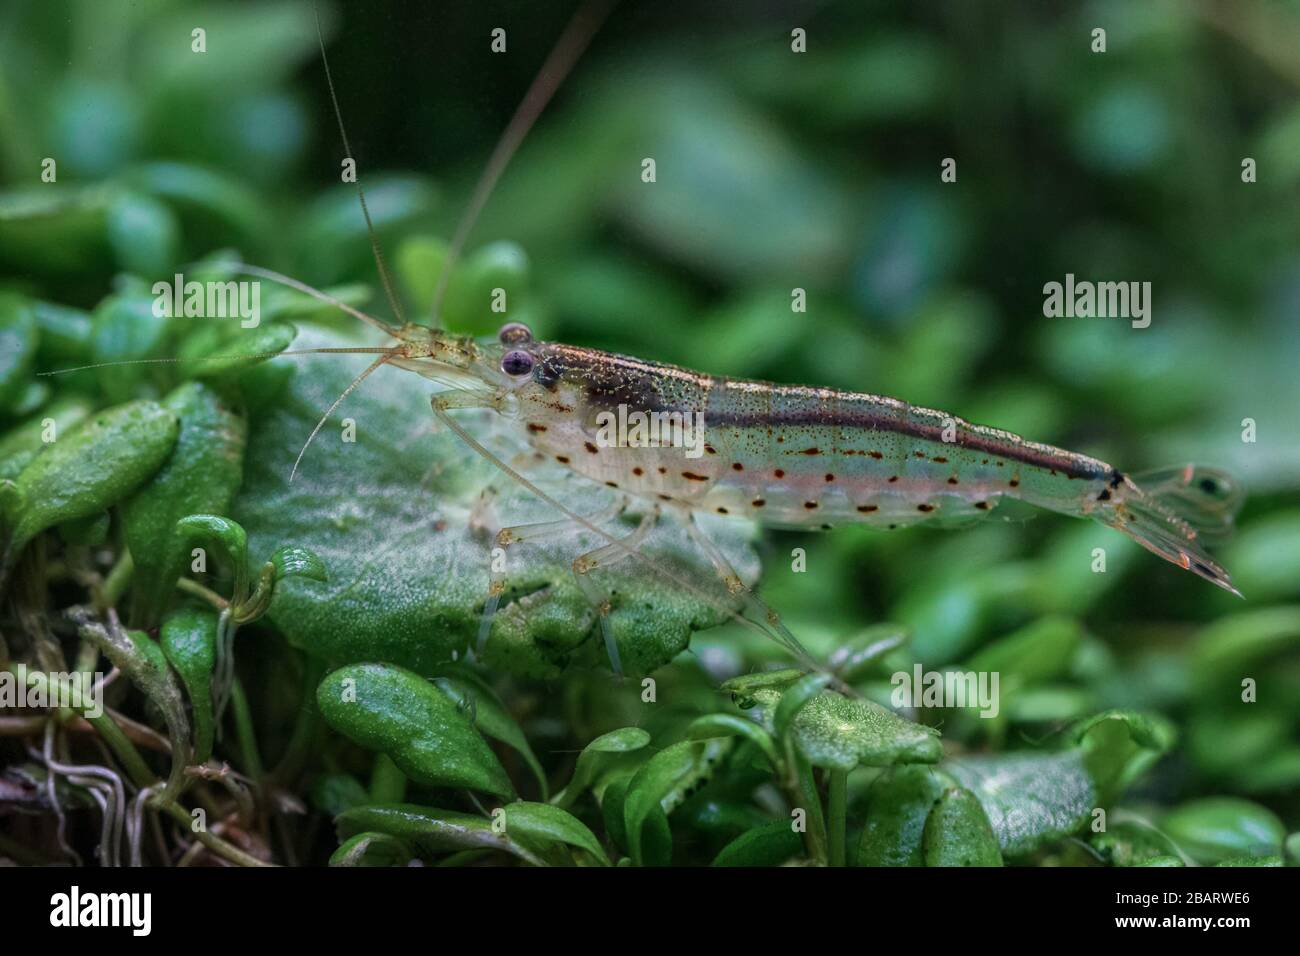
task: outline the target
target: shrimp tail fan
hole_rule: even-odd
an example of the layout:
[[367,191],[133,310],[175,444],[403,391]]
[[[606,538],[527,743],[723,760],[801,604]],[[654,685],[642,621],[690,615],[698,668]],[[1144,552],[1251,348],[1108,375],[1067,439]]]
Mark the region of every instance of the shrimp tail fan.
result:
[[1224,542],[1230,535],[1244,496],[1238,483],[1222,471],[1188,464],[1182,467],[1163,469],[1123,478],[1124,490],[1120,503],[1105,520],[1153,553],[1240,597],[1227,572],[1204,548]]

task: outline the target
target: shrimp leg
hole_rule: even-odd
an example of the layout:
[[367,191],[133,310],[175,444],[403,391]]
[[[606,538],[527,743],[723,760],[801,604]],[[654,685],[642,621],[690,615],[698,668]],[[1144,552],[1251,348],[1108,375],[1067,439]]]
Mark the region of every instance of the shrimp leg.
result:
[[695,512],[691,512],[684,524],[689,537],[705,554],[730,594],[740,598],[745,612],[754,615],[771,627],[791,651],[806,658],[807,653],[793,633],[782,622],[778,613],[759,598],[742,580],[727,558],[697,523]]
[[609,619],[611,611],[611,593],[588,575],[599,567],[609,567],[634,554],[635,550],[653,528],[659,516],[659,508],[656,506],[645,513],[636,529],[626,537],[579,556],[573,562],[573,570],[577,584],[587,598],[597,609],[603,638],[612,669],[617,676],[623,676],[620,656]]

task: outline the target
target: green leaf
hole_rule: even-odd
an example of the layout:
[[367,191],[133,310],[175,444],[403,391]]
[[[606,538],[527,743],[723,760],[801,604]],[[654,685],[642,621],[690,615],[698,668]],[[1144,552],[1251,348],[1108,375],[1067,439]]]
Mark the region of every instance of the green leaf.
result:
[[[813,766],[847,771],[857,766],[889,766],[905,763],[935,763],[943,757],[937,730],[907,720],[873,701],[818,690],[827,680],[821,675],[811,675],[799,680],[783,693],[771,689],[749,690],[749,696],[760,708],[755,717],[775,729],[783,714],[788,722],[789,740]],[[798,697],[790,697],[794,691],[803,691],[804,703],[796,708]]]
[[542,860],[509,836],[508,831],[495,832],[492,821],[484,817],[408,804],[362,806],[345,811],[336,818],[336,826],[342,840],[360,833],[372,831],[387,834],[411,846],[432,854],[474,849],[492,849],[504,851],[534,865],[545,865]]
[[0,294],[0,412],[6,410],[20,398],[30,381],[30,376],[37,352],[39,334],[35,311],[29,300],[16,294],[5,292]]
[[194,725],[194,762],[200,764],[206,762],[212,754],[214,731],[211,685],[216,656],[218,616],[211,610],[191,607],[179,609],[165,618],[160,631],[160,642],[167,661],[180,677],[190,701]]
[[1241,703],[1242,679],[1250,677],[1256,680],[1259,699],[1265,700],[1270,686],[1286,687],[1284,675],[1268,666],[1270,661],[1300,645],[1300,605],[1283,605],[1227,615],[1219,618],[1199,634],[1192,648],[1190,661],[1194,681],[1201,697],[1225,703]]
[[602,768],[617,757],[640,750],[648,744],[651,738],[645,730],[635,727],[627,727],[609,732],[594,739],[580,753],[572,776],[567,786],[553,799],[557,806],[568,807],[594,782]]
[[1069,736],[1077,744],[1082,745],[1084,763],[1093,780],[1097,783],[1103,802],[1109,802],[1152,764],[1172,748],[1176,740],[1176,731],[1173,725],[1162,718],[1130,711],[1108,710],[1079,721],[1070,729]]
[[907,644],[911,635],[907,629],[891,624],[882,624],[868,628],[853,638],[836,647],[828,659],[828,664],[841,680],[847,683],[853,683],[875,671],[887,655]]
[[630,780],[624,802],[624,820],[629,852],[634,865],[642,865],[642,826],[655,810],[670,814],[683,800],[712,776],[715,765],[732,746],[732,741],[724,739],[710,739],[701,741],[683,741],[673,744],[651,757]]
[[896,768],[876,780],[869,791],[857,862],[859,866],[925,866],[922,843],[925,825],[931,811],[951,783],[946,776],[932,768],[911,765]]
[[795,832],[790,822],[778,820],[747,831],[730,842],[719,852],[710,865],[714,867],[769,867],[778,866],[790,859],[800,856],[803,850],[801,835]]
[[1213,864],[1218,867],[1280,867],[1284,865],[1282,857],[1276,854],[1269,854],[1260,856],[1250,855],[1234,857]]
[[515,790],[495,756],[463,712],[440,691],[418,675],[401,668],[379,664],[345,666],[327,675],[318,687],[317,698],[321,714],[330,725],[361,746],[387,755],[412,781],[429,786],[464,787],[511,799]]
[[180,350],[180,373],[183,377],[213,380],[219,384],[242,379],[250,368],[284,351],[293,341],[298,332],[294,326],[284,322],[265,322],[252,329],[240,329],[238,334],[211,326],[205,327],[205,331],[191,335],[185,341]]
[[[460,261],[448,277],[440,314],[446,326],[457,331],[476,335],[494,333],[505,321],[516,320],[525,300],[528,283],[528,259],[524,249],[515,242],[499,241],[478,248]],[[403,284],[423,312],[429,309],[446,260],[447,246],[441,239],[421,236],[409,239],[398,248],[397,267]],[[492,311],[494,289],[502,289],[506,295],[506,315]]]
[[370,798],[367,789],[357,778],[349,774],[339,773],[324,774],[316,780],[312,787],[311,796],[312,805],[320,812],[330,817],[335,817],[347,810],[370,803]]
[[989,819],[1005,856],[1019,856],[1075,832],[1090,820],[1093,810],[1112,801],[1130,781],[1173,745],[1173,727],[1160,718],[1122,711],[1107,711],[1079,722],[1065,737],[1076,745],[1058,753],[1013,753],[964,757],[945,761],[940,768],[977,796]]
[[992,643],[975,653],[961,669],[966,671],[999,673],[999,691],[1004,703],[1019,690],[1054,678],[1066,672],[1083,639],[1083,630],[1077,621],[1066,617],[1046,616]]
[[720,690],[731,695],[732,700],[743,710],[748,710],[756,705],[755,692],[765,690],[783,690],[803,677],[805,672],[798,669],[788,668],[742,675],[726,680],[721,686]]
[[[1113,865],[1122,867],[1146,865],[1155,861],[1171,857],[1178,859],[1180,851],[1177,845],[1163,832],[1144,820],[1126,816],[1119,810],[1109,815],[1105,832],[1091,834],[1090,844]],[[1182,865],[1183,861],[1179,860],[1177,865]]]
[[922,843],[926,866],[1001,867],[1002,859],[997,839],[981,805],[974,795],[964,788],[954,787],[945,790],[925,821]]
[[270,561],[274,568],[277,582],[293,575],[322,583],[329,579],[324,564],[314,553],[302,548],[287,546],[279,549],[272,554]]
[[550,804],[519,801],[505,805],[506,831],[513,840],[532,849],[540,855],[550,846],[561,844],[573,846],[586,852],[602,865],[609,866],[609,860],[598,840],[588,827],[566,811]]
[[258,241],[273,231],[263,203],[256,192],[234,177],[209,168],[174,162],[155,162],[136,167],[126,173],[123,179],[136,188],[165,200],[184,213],[197,213],[218,221],[233,238],[241,240],[241,245]]
[[1261,857],[1280,854],[1286,830],[1280,819],[1271,810],[1250,801],[1233,797],[1206,797],[1184,803],[1167,813],[1161,821],[1161,827],[1166,834],[1201,864],[1212,864],[1243,856]]
[[15,522],[10,549],[13,554],[40,531],[60,523],[99,514],[127,496],[157,471],[171,452],[177,438],[178,420],[174,413],[151,401],[136,401],[111,408],[87,420],[52,445],[25,468],[15,483],[25,505]]
[[478,678],[463,670],[453,674],[436,678],[434,684],[466,713],[471,716],[473,723],[483,734],[506,744],[518,752],[535,776],[544,800],[548,798],[548,785],[544,770],[536,757],[523,732],[495,692]]
[[403,841],[387,834],[374,832],[359,833],[342,843],[329,859],[329,866],[389,867],[406,865],[412,858],[413,854]]
[[[501,525],[556,520],[553,510],[513,485],[445,430],[433,435],[427,391],[418,379],[387,368],[369,379],[324,426],[290,484],[292,464],[321,413],[353,379],[357,369],[340,356],[307,356],[276,405],[255,421],[249,440],[244,486],[233,509],[259,554],[291,541],[318,554],[330,569],[330,585],[294,579],[280,588],[268,616],[295,646],[333,663],[383,659],[426,674],[463,655],[476,638],[487,593],[495,529],[472,528],[470,518],[489,480],[500,492],[490,508]],[[574,581],[573,558],[605,542],[585,532],[517,545],[509,551],[508,587],[494,620],[483,660],[488,666],[538,678],[556,678],[572,663],[596,664],[604,658],[596,612]],[[614,596],[610,621],[626,672],[642,673],[664,665],[687,647],[692,632],[727,620],[725,610],[659,580],[638,561],[628,559],[596,574]],[[719,603],[731,602],[710,564],[677,523],[664,520],[651,533],[640,550],[678,576],[716,589]],[[614,500],[610,489],[574,480],[558,465],[539,464],[529,476],[556,491],[582,513],[595,512]],[[707,529],[744,579],[754,581],[759,565],[747,542],[754,530],[745,523],[717,521]],[[518,434],[498,431],[510,423],[471,413],[462,419],[480,439],[522,442]],[[343,416],[356,422],[356,442],[341,441]],[[342,345],[347,341],[321,337],[303,345]]]
[[124,270],[143,276],[163,275],[177,263],[179,248],[179,222],[169,206],[148,195],[127,190],[120,193],[111,200],[107,212],[107,237],[118,263]]
[[851,699],[838,694],[824,693],[816,696],[800,711],[793,723],[793,740],[800,752],[815,766],[846,771],[858,766],[881,767],[904,763],[934,763],[942,758],[943,753],[937,730],[902,718],[887,708],[867,699]]
[[247,535],[241,524],[220,515],[208,514],[190,514],[176,521],[176,530],[187,549],[199,541],[210,544],[215,544],[234,570],[234,583],[232,593],[232,604],[239,604],[247,597],[249,583]]
[[731,714],[718,713],[701,716],[692,721],[686,732],[687,737],[695,740],[736,735],[744,737],[752,742],[765,754],[772,768],[780,767],[780,759],[775,742],[767,731],[751,721]]
[[40,337],[39,360],[46,363],[41,370],[52,370],[62,364],[82,365],[90,362],[92,323],[90,314],[83,310],[45,301],[38,301],[33,304]]
[[[111,295],[103,300],[95,310],[92,319],[92,361],[97,364],[122,362],[133,363],[141,359],[167,357],[168,351],[169,321],[154,314],[154,299],[150,295],[128,294]],[[163,366],[144,364],[127,364],[94,369],[93,373],[100,387],[111,401],[122,402],[136,394],[147,379],[159,373]]]
[[945,762],[942,767],[957,783],[973,792],[983,806],[1004,855],[1011,857],[1024,855],[1039,847],[1072,834],[1088,822],[1094,808],[1099,806],[1096,785],[1084,766],[1081,753],[1076,750],[1055,754],[1017,753],[988,756],[973,756]]
[[[93,406],[87,398],[71,394],[57,399],[30,419],[0,436],[0,480],[16,479],[23,469],[41,453],[55,443],[62,436],[93,412]],[[43,440],[48,435],[54,440],[48,443]]]
[[799,713],[831,682],[832,678],[824,674],[809,674],[801,678],[787,688],[783,690],[772,716],[772,733],[778,740],[785,741],[791,724]]
[[187,383],[174,390],[161,403],[178,417],[181,426],[173,452],[163,466],[125,505],[122,512],[127,544],[135,564],[130,620],[134,626],[154,626],[174,594],[176,583],[187,567],[189,552],[184,534],[177,530],[177,522],[186,516],[203,513],[221,514],[227,512],[241,479],[246,435],[245,419],[226,407],[218,395],[203,384]]

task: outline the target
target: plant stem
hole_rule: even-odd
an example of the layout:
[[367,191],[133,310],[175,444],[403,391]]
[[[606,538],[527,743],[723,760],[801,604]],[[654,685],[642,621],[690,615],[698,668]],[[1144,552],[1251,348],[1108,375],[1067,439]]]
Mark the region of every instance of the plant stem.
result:
[[228,607],[229,602],[214,591],[191,579],[183,577],[177,580],[177,589],[198,597],[209,603],[219,611]]
[[302,771],[309,759],[320,723],[320,717],[316,702],[316,691],[325,670],[323,663],[310,657],[305,660],[302,687],[302,694],[290,740],[278,764],[272,772],[272,777],[278,786],[289,786]]
[[846,863],[846,819],[847,771],[833,769],[829,772],[828,821],[829,865],[835,867],[843,867]]
[[153,785],[157,780],[136,747],[112,718],[105,712],[96,717],[84,715],[91,724],[122,763],[133,783],[142,788]]
[[241,682],[236,677],[233,682],[230,701],[244,772],[254,782],[260,782],[263,776],[263,767],[256,740],[251,713]]
[[[193,833],[196,839],[214,853],[233,863],[243,866],[262,867],[275,865],[258,859],[230,844],[204,829]],[[192,822],[188,813],[178,803],[170,803],[162,808],[181,824],[192,830]]]
[[133,559],[129,551],[124,550],[105,580],[96,603],[101,610],[116,606],[123,593],[133,577],[134,567]]
[[405,796],[407,781],[403,773],[385,753],[376,755],[371,777],[370,794],[372,801],[379,803],[396,803],[402,801]]

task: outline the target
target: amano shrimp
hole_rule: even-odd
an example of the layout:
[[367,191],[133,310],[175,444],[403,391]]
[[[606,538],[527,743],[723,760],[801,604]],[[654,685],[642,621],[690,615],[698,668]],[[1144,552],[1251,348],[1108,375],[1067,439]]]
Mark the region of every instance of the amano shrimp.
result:
[[[723,377],[564,343],[538,341],[522,323],[508,323],[492,341],[459,335],[435,327],[448,276],[473,224],[515,150],[598,28],[610,5],[594,2],[580,9],[544,64],[489,160],[453,238],[433,299],[434,327],[406,322],[393,326],[266,269],[247,270],[328,300],[398,340],[394,347],[363,350],[380,354],[321,420],[377,367],[387,364],[415,372],[446,387],[431,398],[434,415],[498,468],[558,510],[564,518],[541,525],[501,529],[496,540],[502,548],[568,528],[592,531],[608,543],[573,562],[579,585],[597,608],[609,661],[620,672],[619,655],[608,621],[612,601],[590,574],[602,566],[632,557],[717,605],[697,584],[656,566],[636,549],[654,522],[666,515],[681,520],[744,612],[733,617],[775,638],[814,667],[794,636],[745,584],[694,519],[701,513],[750,519],[769,527],[826,531],[847,523],[892,529],[925,523],[946,524],[988,516],[1005,499],[1109,525],[1153,553],[1237,595],[1228,573],[1204,548],[1205,541],[1227,534],[1242,496],[1234,481],[1218,470],[1188,465],[1134,478],[1106,462],[886,396]],[[476,440],[450,413],[465,408],[489,409],[511,422],[532,451],[621,494],[620,504],[602,514],[586,516],[547,493]],[[636,418],[700,424],[698,443],[610,441],[607,423]],[[503,572],[491,571],[478,644],[483,645],[507,581]],[[626,510],[642,516],[637,529],[620,538],[600,527]],[[394,314],[403,319],[371,227],[376,264]],[[321,36],[321,52],[344,148],[349,146]],[[359,181],[361,212],[370,220]]]

